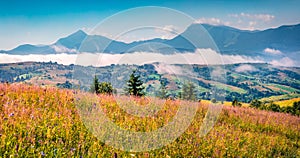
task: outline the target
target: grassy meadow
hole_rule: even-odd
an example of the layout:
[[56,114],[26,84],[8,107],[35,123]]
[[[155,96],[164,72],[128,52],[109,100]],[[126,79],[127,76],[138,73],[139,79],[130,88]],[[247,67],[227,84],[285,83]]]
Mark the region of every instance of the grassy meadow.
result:
[[[224,106],[220,115],[215,125],[209,133],[203,137],[199,137],[198,133],[208,108],[209,102],[205,101],[201,102],[193,102],[174,100],[158,100],[155,98],[133,98],[141,107],[141,109],[151,103],[161,109],[154,116],[144,117],[138,117],[127,113],[125,110],[118,106],[118,102],[124,102],[125,105],[130,103],[132,98],[124,96],[120,99],[116,100],[114,96],[104,95],[95,95],[77,91],[47,87],[30,86],[23,84],[0,84],[0,157],[300,157],[300,117],[294,116],[284,113],[278,113],[260,110],[247,107],[240,107]],[[131,152],[119,150],[107,145],[99,140],[88,129],[83,122],[77,109],[75,95],[90,97],[95,102],[94,106],[98,108],[102,108],[106,115],[119,126],[127,130],[148,132],[153,131],[167,124],[176,114],[179,104],[198,106],[196,113],[191,124],[184,133],[168,145],[161,148],[145,152]]]

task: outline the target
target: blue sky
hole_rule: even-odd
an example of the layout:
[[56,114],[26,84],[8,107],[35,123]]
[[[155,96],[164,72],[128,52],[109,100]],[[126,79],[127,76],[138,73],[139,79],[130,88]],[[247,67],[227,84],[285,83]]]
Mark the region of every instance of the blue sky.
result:
[[123,0],[102,1],[98,0],[93,1],[89,0],[69,0],[65,1],[57,0],[46,1],[36,0],[22,0],[18,1],[13,0],[9,1],[0,1],[0,50],[4,50],[11,49],[21,44],[29,43],[30,44],[50,44],[55,42],[58,38],[66,36],[80,29],[87,31],[95,26],[104,19],[121,11],[135,7],[150,6],[158,6],[171,8],[185,13],[196,19],[196,22],[203,23],[209,23],[217,25],[227,25],[243,29],[253,30],[258,29],[260,30],[273,27],[277,27],[281,25],[295,24],[300,23],[300,9],[297,8],[300,6],[300,1],[296,0],[246,0],[242,1],[234,0],[203,1],[195,0],[190,1],[182,0],[158,0],[154,1],[144,0],[131,0],[127,1]]

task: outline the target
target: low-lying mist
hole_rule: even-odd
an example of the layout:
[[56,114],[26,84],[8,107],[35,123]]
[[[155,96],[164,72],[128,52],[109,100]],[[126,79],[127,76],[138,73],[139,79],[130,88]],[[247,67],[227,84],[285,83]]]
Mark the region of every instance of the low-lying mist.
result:
[[0,54],[0,63],[11,63],[32,61],[35,62],[50,62],[50,61],[65,65],[74,64],[85,66],[105,66],[113,64],[135,64],[139,65],[157,62],[171,64],[193,64],[208,65],[223,64],[246,63],[269,63],[274,65],[283,66],[297,66],[296,62],[290,58],[286,57],[281,59],[275,60],[267,60],[262,57],[253,57],[237,55],[222,55],[210,49],[198,49],[194,52],[177,53],[166,55],[158,53],[148,52],[137,52],[125,54],[118,54],[96,53],[91,53],[69,54],[64,53],[58,54],[36,55],[37,54],[23,55]]

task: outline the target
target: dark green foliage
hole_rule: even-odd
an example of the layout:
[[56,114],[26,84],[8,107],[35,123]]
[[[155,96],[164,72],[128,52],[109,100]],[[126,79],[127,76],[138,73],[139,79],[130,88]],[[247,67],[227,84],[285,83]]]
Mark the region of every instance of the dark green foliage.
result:
[[216,103],[218,101],[214,98],[212,99],[211,100],[212,103]]
[[293,105],[293,109],[299,111],[300,111],[300,101],[296,101],[298,102],[294,102]]
[[90,92],[95,93],[99,94],[98,93],[99,89],[99,81],[96,75],[95,74],[93,82],[90,88]]
[[160,83],[160,87],[157,97],[162,98],[160,99],[165,99],[169,97],[168,92],[166,86],[166,80],[162,80],[161,78]]
[[99,87],[98,91],[96,92],[100,93],[111,94],[113,93],[113,87],[111,83],[109,82],[101,82],[98,87]]
[[294,108],[290,106],[289,106],[285,108],[284,111],[284,112],[292,114],[294,113]]
[[293,106],[284,107],[280,107],[280,106],[272,102],[271,102],[268,104],[263,103],[260,101],[256,99],[254,100],[250,103],[250,107],[257,108],[263,110],[265,110],[277,112],[281,112],[290,113],[290,114],[300,116],[300,101],[295,102],[294,101]]
[[298,102],[294,102],[292,107],[287,107],[283,110],[286,112],[294,115],[300,116],[300,101],[296,101]]
[[277,112],[281,112],[282,111],[279,105],[275,104],[276,103],[271,102],[269,106],[268,105],[267,110]]
[[262,102],[256,99],[255,99],[251,101],[250,106],[251,107],[256,108],[260,108],[262,106]]
[[64,82],[66,83],[57,83],[56,86],[60,88],[63,88],[72,89],[72,85],[73,87],[72,83],[71,83],[68,81]]
[[90,89],[90,92],[98,94],[100,93],[104,94],[102,93],[108,94],[112,94],[113,90],[114,90],[112,84],[109,82],[102,82],[100,83],[96,75],[95,76],[93,82]]
[[182,91],[180,95],[181,99],[195,101],[196,99],[196,93],[197,93],[195,85],[191,82],[190,82],[183,84],[182,89]]
[[126,94],[137,96],[143,96],[146,94],[142,91],[146,88],[143,85],[143,83],[140,78],[140,76],[135,69],[131,74],[129,80],[127,82],[127,87],[125,89]]
[[239,100],[235,99],[232,101],[232,105],[234,106],[238,106],[241,107],[243,105],[239,102],[237,101]]

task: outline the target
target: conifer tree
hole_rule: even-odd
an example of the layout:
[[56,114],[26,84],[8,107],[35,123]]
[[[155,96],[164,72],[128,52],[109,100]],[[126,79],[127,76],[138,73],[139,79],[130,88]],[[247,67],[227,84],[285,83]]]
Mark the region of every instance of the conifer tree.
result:
[[195,101],[196,99],[196,91],[195,87],[196,88],[194,84],[191,82],[183,84],[182,90],[181,95],[180,93],[182,99],[186,100],[190,100]]
[[157,97],[162,98],[160,99],[164,99],[168,98],[168,92],[166,86],[166,81],[164,80],[160,80],[160,86],[159,91]]
[[90,92],[98,94],[99,92],[99,81],[96,75],[95,74],[93,82],[90,88]]
[[143,91],[145,87],[144,88],[143,83],[140,78],[140,75],[138,75],[136,70],[134,70],[131,74],[129,80],[127,82],[127,87],[125,89],[126,94],[137,96],[143,96],[146,94]]

